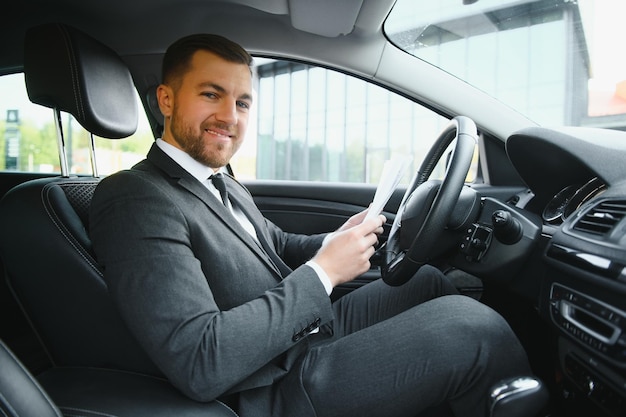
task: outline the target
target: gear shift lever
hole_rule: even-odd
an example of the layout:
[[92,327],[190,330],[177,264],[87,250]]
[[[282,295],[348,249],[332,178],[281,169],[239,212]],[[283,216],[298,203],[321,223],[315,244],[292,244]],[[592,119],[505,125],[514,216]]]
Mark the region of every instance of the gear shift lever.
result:
[[546,404],[548,399],[548,394],[547,390],[541,381],[532,377],[520,377],[503,381],[495,386],[492,390],[490,395],[489,404],[490,417],[537,417],[537,415]]

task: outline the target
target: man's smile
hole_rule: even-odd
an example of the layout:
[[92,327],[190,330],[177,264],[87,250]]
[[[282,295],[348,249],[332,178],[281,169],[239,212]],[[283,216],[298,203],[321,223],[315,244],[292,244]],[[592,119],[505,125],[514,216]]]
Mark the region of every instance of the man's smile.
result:
[[209,128],[203,130],[210,135],[226,140],[228,140],[236,138],[236,135],[230,132],[222,130],[218,130]]

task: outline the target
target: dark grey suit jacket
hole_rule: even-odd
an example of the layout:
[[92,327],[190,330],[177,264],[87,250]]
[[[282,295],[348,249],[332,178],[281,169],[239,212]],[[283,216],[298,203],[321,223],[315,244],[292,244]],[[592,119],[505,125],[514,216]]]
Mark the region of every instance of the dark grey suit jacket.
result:
[[[254,240],[208,190],[154,144],[146,159],[131,169],[117,173],[102,180],[93,198],[90,220],[90,232],[96,254],[103,267],[110,293],[132,333],[172,383],[189,396],[202,401],[211,400],[228,393],[243,391],[261,412],[271,408],[263,394],[277,380],[284,376],[307,347],[308,338],[297,337],[316,326],[328,323],[333,317],[330,300],[313,270],[307,266],[299,266],[284,280]],[[278,254],[293,266],[308,260],[321,245],[324,235],[305,236],[286,233],[262,217],[245,188],[229,176],[229,191],[246,204],[255,217],[254,222],[264,224],[261,231],[274,244]]]

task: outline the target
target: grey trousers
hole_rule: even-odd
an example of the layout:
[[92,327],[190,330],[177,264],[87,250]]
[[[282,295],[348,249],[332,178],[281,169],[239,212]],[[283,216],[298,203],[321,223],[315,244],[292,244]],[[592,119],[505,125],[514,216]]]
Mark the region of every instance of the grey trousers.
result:
[[[315,416],[320,417],[414,417],[434,406],[447,403],[457,417],[487,416],[488,389],[503,378],[531,374],[525,353],[513,332],[503,318],[490,308],[468,297],[457,294],[456,290],[438,270],[425,266],[407,283],[399,287],[391,287],[379,280],[352,292],[334,303],[335,319],[332,324],[332,337],[314,341],[302,360],[275,388],[276,412],[285,417]],[[294,395],[294,386],[300,387]]]

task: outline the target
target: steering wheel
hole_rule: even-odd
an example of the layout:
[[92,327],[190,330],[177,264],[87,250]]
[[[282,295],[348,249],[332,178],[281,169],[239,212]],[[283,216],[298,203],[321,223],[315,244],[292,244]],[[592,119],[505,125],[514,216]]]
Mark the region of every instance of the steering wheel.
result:
[[[383,260],[381,270],[383,279],[388,285],[396,286],[404,284],[416,273],[418,269],[443,252],[445,245],[437,244],[440,237],[449,224],[470,168],[477,140],[477,131],[475,123],[470,118],[463,116],[456,116],[441,132],[413,178],[403,197],[386,244],[381,248]],[[427,181],[441,157],[454,139],[456,141],[443,181]]]

